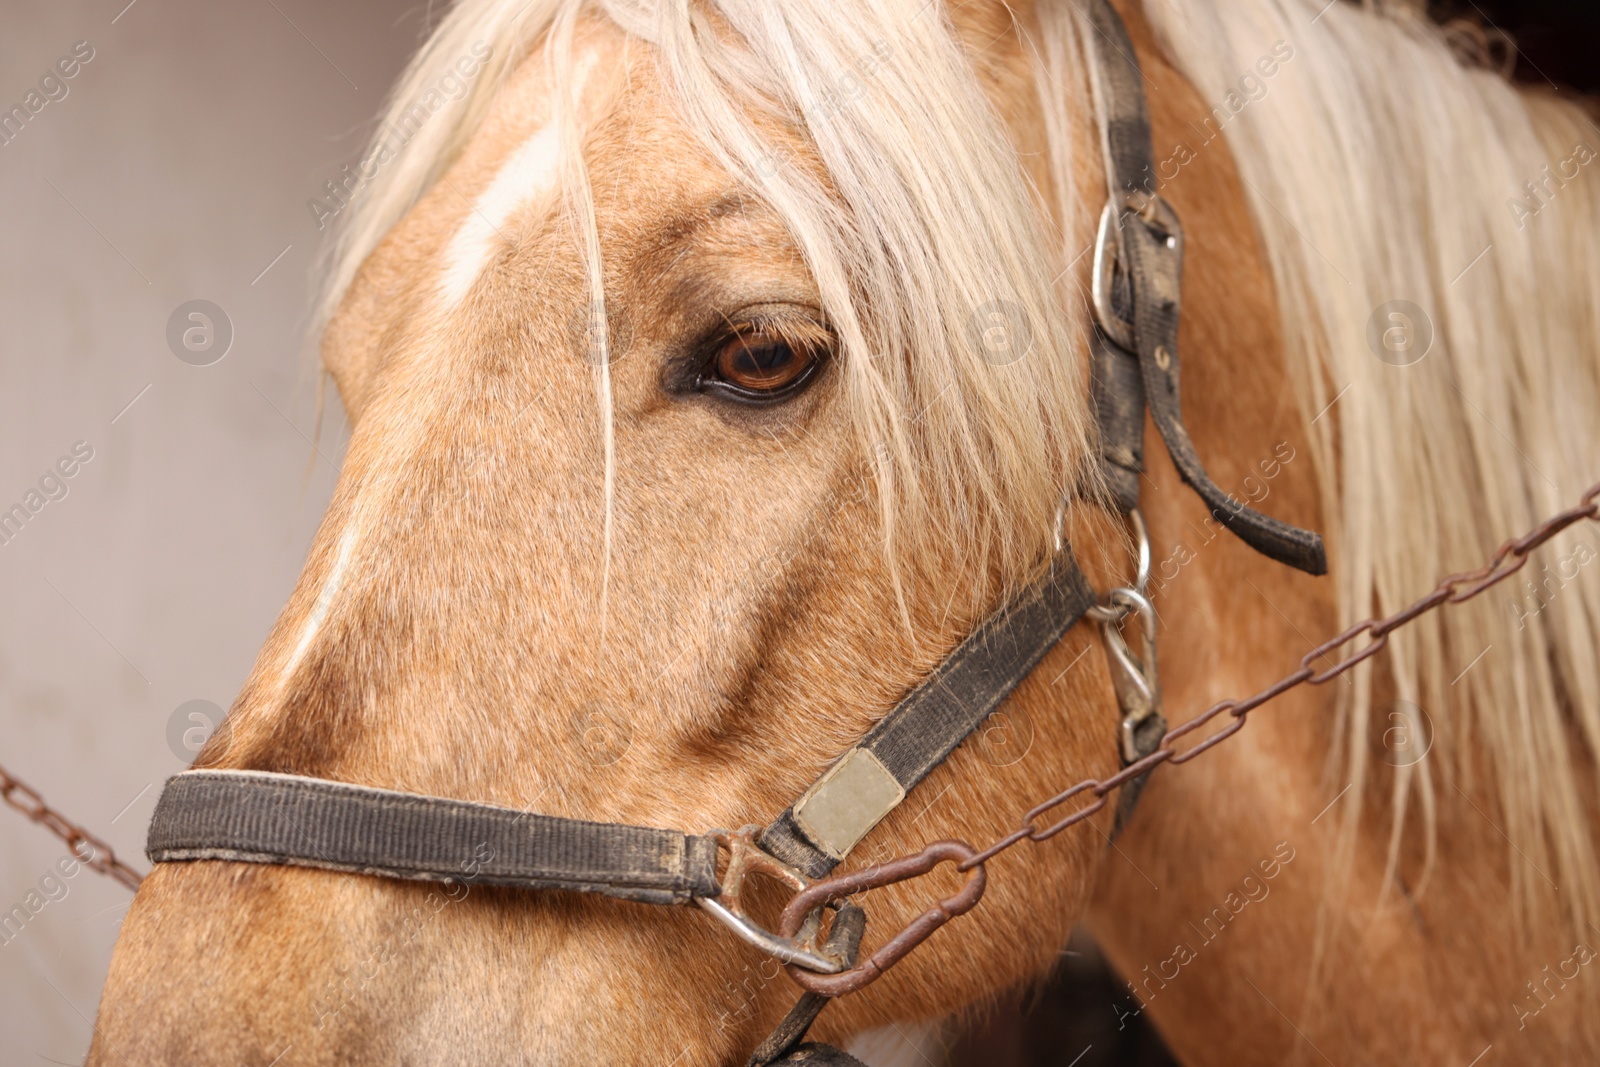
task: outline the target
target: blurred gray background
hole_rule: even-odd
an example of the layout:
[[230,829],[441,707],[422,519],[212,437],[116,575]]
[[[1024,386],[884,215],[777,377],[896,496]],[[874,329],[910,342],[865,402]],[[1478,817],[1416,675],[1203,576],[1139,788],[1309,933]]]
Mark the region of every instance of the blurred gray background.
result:
[[[305,202],[357,157],[383,95],[438,9],[396,0],[134,0],[3,0],[0,4],[0,115],[33,102],[38,112],[0,129],[0,510],[45,501],[0,551],[0,763],[144,870],[143,834],[162,780],[188,763],[182,732],[197,725],[184,714],[169,744],[169,723],[178,707],[196,699],[227,707],[293,583],[333,484],[349,429],[331,390],[317,446],[317,374],[305,338],[320,233]],[[15,934],[0,929],[0,1058],[8,1064],[81,1062],[129,892],[91,871],[40,887],[65,848],[40,827],[0,807],[0,916],[37,894],[46,904]],[[234,337],[225,357],[204,367],[180,361],[167,344],[167,321],[181,303],[208,299],[230,319]],[[81,41],[94,55],[72,78],[39,82]],[[71,478],[39,482],[82,440],[94,454]]]

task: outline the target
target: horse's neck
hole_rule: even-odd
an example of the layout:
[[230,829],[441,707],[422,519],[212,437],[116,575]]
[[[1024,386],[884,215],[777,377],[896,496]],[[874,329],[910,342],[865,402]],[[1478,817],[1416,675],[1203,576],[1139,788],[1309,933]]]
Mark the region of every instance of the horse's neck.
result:
[[[1572,952],[1551,927],[1530,940],[1521,934],[1485,859],[1505,850],[1496,830],[1478,816],[1440,812],[1441,864],[1451,864],[1451,877],[1435,877],[1420,903],[1409,896],[1420,847],[1403,852],[1398,884],[1387,884],[1391,777],[1370,775],[1361,801],[1370,816],[1349,852],[1341,852],[1337,830],[1347,780],[1330,775],[1337,694],[1329,689],[1288,693],[1251,718],[1247,733],[1198,760],[1156,772],[1128,831],[1103,867],[1090,924],[1131,986],[1123,1011],[1146,1005],[1172,1043],[1206,1063],[1220,1033],[1259,1035],[1227,1046],[1226,1063],[1281,1062],[1290,1050],[1319,1063],[1295,1028],[1318,1034],[1317,1048],[1335,1061],[1468,1062],[1502,1023],[1518,1028],[1506,1004],[1526,994],[1521,981]],[[1196,138],[1211,107],[1160,57],[1139,14],[1123,3],[1147,77],[1157,159],[1171,161],[1161,191],[1183,219],[1189,244],[1183,279],[1183,408],[1198,450],[1222,487],[1287,521],[1336,534],[1319,508],[1318,476],[1286,369],[1278,303],[1238,172],[1224,137]],[[1291,670],[1304,650],[1336,631],[1334,586],[1265,561],[1220,529],[1184,486],[1151,433],[1142,499],[1153,541],[1155,602],[1161,618],[1161,672],[1167,716],[1175,726],[1222,698],[1246,696]],[[1521,1036],[1523,1056],[1541,1055],[1539,1041],[1562,1041],[1559,1025]],[[1444,947],[1437,935],[1469,929],[1483,939]],[[1439,575],[1416,575],[1419,592]],[[1449,1026],[1454,1011],[1471,1024]]]

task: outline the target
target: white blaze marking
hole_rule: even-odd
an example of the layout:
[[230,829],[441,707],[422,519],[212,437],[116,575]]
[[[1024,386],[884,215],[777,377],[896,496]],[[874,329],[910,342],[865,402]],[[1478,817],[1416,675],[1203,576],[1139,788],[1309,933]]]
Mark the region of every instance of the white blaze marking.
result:
[[359,523],[352,521],[341,534],[334,563],[302,628],[300,639],[280,673],[280,679],[286,681],[294,671],[320,630],[335,597],[340,590],[360,529]]
[[454,308],[466,297],[481,275],[493,252],[494,240],[507,218],[526,199],[549,192],[554,188],[560,160],[559,124],[553,121],[536,133],[517,149],[467,215],[446,252],[446,266],[438,288],[447,308]]
[[[447,249],[445,267],[438,289],[447,311],[459,305],[478,281],[493,254],[495,240],[501,228],[517,209],[532,199],[553,193],[558,183],[561,160],[560,113],[556,114],[514,151],[468,213]],[[576,95],[580,98],[597,57],[589,51],[573,67]]]
[[[447,312],[456,308],[477,283],[494,252],[494,242],[502,226],[522,206],[534,198],[550,195],[559,185],[561,159],[560,112],[532,134],[510,156],[465,217],[445,252],[445,268],[437,287]],[[345,584],[345,577],[367,528],[360,520],[365,514],[382,515],[393,494],[393,479],[381,477],[370,480],[349,506],[350,517],[340,535],[334,562],[301,629],[300,637],[279,674],[279,686],[287,683],[314,643]],[[575,95],[580,100],[598,56],[592,49],[579,57],[572,67]],[[429,420],[426,412],[416,412],[406,439],[391,443],[405,446],[390,451],[409,458]],[[434,402],[446,393],[442,365],[432,374],[438,387],[422,394]],[[448,324],[440,327],[440,353],[451,352],[453,335]],[[405,459],[392,459],[390,463],[403,464]]]

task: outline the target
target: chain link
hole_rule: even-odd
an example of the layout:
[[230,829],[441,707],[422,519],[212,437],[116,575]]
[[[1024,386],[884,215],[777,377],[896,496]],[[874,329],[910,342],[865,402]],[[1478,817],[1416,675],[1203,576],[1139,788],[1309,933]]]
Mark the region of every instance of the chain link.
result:
[[102,840],[76,824],[48,805],[38,792],[0,767],[0,799],[32,820],[43,825],[66,843],[76,858],[92,869],[116,880],[130,890],[137,890],[143,876],[118,859],[112,848]]

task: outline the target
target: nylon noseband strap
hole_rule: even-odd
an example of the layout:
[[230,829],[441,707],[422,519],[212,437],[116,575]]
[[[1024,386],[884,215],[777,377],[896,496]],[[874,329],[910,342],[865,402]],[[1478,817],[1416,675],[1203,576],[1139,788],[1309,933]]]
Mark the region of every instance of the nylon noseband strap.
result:
[[977,628],[951,655],[762,833],[760,846],[813,879],[832,870],[855,845],[994,711],[1095,602],[1095,595],[1067,548],[1062,548],[1049,572],[1020,597]]
[[[257,771],[205,770],[180,773],[168,781],[151,822],[146,851],[152,863],[215,860],[291,865],[412,880],[469,881],[529,888],[594,892],[646,903],[679,904],[717,895],[715,840],[709,836],[527,813],[478,803],[378,789],[321,779]],[[763,834],[762,847],[812,878],[824,874],[993,711],[1094,602],[1094,593],[1066,547],[1044,577],[981,626]]]
[[715,840],[674,831],[560,818],[470,802],[384,790],[319,779],[257,771],[188,771],[170,779],[158,802],[149,831],[147,853],[152,862],[223,860],[308,867],[412,880],[468,882],[538,889],[564,889],[598,893],[646,903],[675,904],[717,894]]

